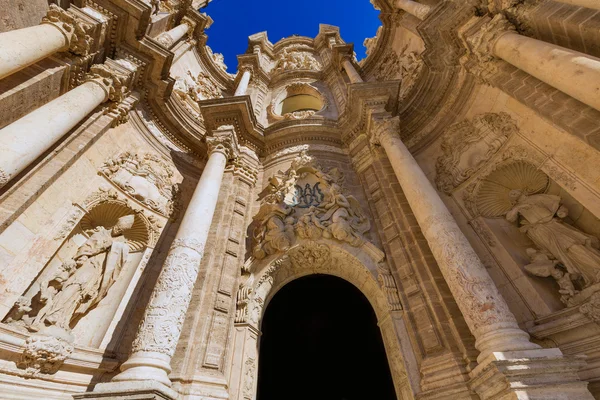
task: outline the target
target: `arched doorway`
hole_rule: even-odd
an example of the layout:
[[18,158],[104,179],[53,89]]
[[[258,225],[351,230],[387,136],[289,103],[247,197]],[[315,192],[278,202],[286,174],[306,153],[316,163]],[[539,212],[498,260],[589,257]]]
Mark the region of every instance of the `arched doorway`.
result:
[[383,343],[376,316],[368,300],[355,286],[340,278],[328,275],[311,275],[294,280],[283,287],[269,303],[262,321],[258,381],[258,400],[302,399],[353,400],[371,399],[386,400],[397,400]]

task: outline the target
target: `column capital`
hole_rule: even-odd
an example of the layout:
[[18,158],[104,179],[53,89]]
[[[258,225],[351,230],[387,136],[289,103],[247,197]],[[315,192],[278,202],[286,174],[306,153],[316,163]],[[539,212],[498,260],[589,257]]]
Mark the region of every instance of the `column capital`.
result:
[[86,32],[92,27],[80,20],[72,13],[54,4],[50,4],[49,9],[46,15],[42,20],[41,24],[49,24],[54,26],[59,29],[66,39],[69,44],[68,50],[77,55],[87,55],[91,49],[92,39]]
[[249,64],[247,64],[240,66],[238,69],[238,71],[242,73],[247,72],[251,73],[251,77],[254,73],[254,66],[253,66]]
[[487,17],[474,17],[460,29],[458,33],[468,53],[473,55],[481,62],[488,62],[497,58],[494,52],[494,47],[499,38],[505,34],[510,33],[516,33],[516,27],[502,14],[496,14],[493,18]]
[[400,120],[398,116],[392,116],[387,113],[383,114],[372,114],[370,120],[367,132],[371,145],[381,145],[383,141],[387,138],[399,137],[400,127]]
[[228,160],[237,158],[239,151],[239,146],[237,140],[235,129],[232,125],[222,125],[213,131],[212,136],[206,137],[206,141],[208,148],[208,155],[211,155],[215,152],[219,152],[225,155]]
[[194,31],[197,25],[197,22],[186,16],[184,16],[181,21],[181,24],[184,24],[188,26],[188,31],[187,33],[189,38],[192,39]]
[[[92,81],[101,85],[107,94],[107,99],[117,102],[122,101],[129,93],[135,70],[130,69],[135,67],[124,66],[120,67],[119,61],[107,60],[107,63],[103,64],[96,64],[91,67],[89,72],[86,76],[85,82]],[[120,62],[124,63],[127,61],[122,61]]]

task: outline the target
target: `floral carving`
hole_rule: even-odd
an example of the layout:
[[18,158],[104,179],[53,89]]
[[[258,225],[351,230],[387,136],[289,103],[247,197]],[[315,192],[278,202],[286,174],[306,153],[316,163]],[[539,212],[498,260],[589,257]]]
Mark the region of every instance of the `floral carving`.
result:
[[235,158],[239,152],[239,148],[235,132],[235,128],[231,125],[222,125],[214,131],[212,136],[205,137],[208,148],[208,153],[219,152],[223,153],[227,159]]
[[310,52],[295,49],[289,50],[288,48],[284,48],[278,57],[274,70],[276,72],[282,72],[296,70],[304,70],[319,71],[322,67],[321,65]]
[[297,268],[317,269],[322,267],[331,260],[331,251],[327,245],[312,241],[293,248],[289,253],[289,257],[293,265]]
[[116,69],[105,64],[96,64],[91,67],[89,72],[86,77],[86,81],[92,80],[102,85],[108,94],[109,99],[116,102],[122,101],[129,93],[128,81],[129,77],[125,74],[117,71]]
[[438,159],[436,165],[437,175],[435,181],[439,190],[449,193],[479,170],[491,157],[497,153],[510,136],[518,132],[516,124],[507,113],[486,113],[475,116],[471,121],[463,121],[453,125],[445,132],[441,146],[443,154]]
[[93,41],[87,33],[92,27],[80,21],[77,18],[73,13],[63,9],[55,4],[50,4],[47,14],[42,20],[42,24],[50,24],[61,30],[68,39],[69,45],[69,51],[75,54],[85,56],[90,52],[91,46]]
[[73,352],[74,348],[72,344],[65,340],[57,337],[46,335],[32,335],[26,339],[25,348],[17,365],[19,368],[24,369],[27,374],[32,376],[39,373],[46,374],[53,374],[57,372],[69,355]]
[[406,46],[399,54],[392,50],[383,56],[380,63],[376,67],[374,74],[377,79],[383,80],[402,79],[402,84],[399,96],[402,99],[407,95],[416,83],[424,64],[423,60],[420,55],[412,51],[408,51]]
[[193,76],[189,69],[187,72],[191,79],[192,79],[193,83],[187,87],[187,93],[193,101],[198,101],[222,97],[221,90],[217,86],[212,80],[209,75],[201,71],[197,76]]
[[133,353],[145,351],[162,353],[172,357],[179,338],[198,272],[201,258],[201,254],[194,250],[178,246],[171,249],[158,279],[132,347]]
[[106,161],[104,165],[100,168],[100,172],[112,182],[130,196],[147,207],[165,216],[171,216],[175,214],[179,191],[178,185],[172,183],[173,170],[164,160],[153,154],[141,154],[125,152]]

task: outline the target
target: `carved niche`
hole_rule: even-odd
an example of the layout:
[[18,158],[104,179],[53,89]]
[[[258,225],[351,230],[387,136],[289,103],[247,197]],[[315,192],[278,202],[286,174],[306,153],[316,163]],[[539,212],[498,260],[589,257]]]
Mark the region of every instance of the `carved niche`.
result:
[[475,192],[474,207],[485,218],[504,218],[509,222],[516,225],[532,244],[526,251],[530,261],[523,268],[529,275],[556,280],[560,300],[569,307],[581,305],[582,313],[594,316],[594,305],[600,291],[600,239],[583,231],[566,219],[569,213],[560,196],[547,193],[550,182],[549,176],[532,164],[523,160],[501,163],[482,179]]
[[275,66],[273,70],[275,72],[280,72],[300,70],[318,71],[322,69],[322,65],[317,60],[312,53],[308,51],[308,48],[305,49],[301,47],[291,47],[291,46],[283,49],[277,58]]
[[146,216],[141,209],[131,208],[127,200],[120,199],[114,190],[100,190],[89,197],[81,207],[76,205],[56,239],[66,239],[47,263],[38,276],[17,300],[3,322],[25,333],[31,334],[26,341],[25,348],[18,365],[28,375],[55,373],[73,350],[74,337],[72,331],[78,323],[104,300],[113,285],[121,279],[125,268],[132,269],[131,260],[135,258],[132,254],[142,251],[156,240],[160,226],[152,215]]
[[258,214],[254,217],[253,254],[258,260],[280,251],[286,251],[295,243],[296,237],[307,239],[331,238],[348,243],[353,246],[359,246],[365,242],[364,234],[370,229],[370,222],[363,212],[359,203],[353,196],[343,193],[343,174],[336,168],[324,172],[304,150],[292,163],[291,167],[285,172],[271,178],[268,193],[263,199]]
[[437,159],[436,168],[437,175],[435,181],[438,189],[448,194],[483,167],[485,163],[495,155],[511,136],[518,131],[515,121],[506,113],[486,113],[475,116],[471,121],[466,120],[453,125],[445,132],[441,147],[443,154]]
[[178,185],[172,183],[173,169],[163,160],[154,154],[141,154],[126,152],[106,161],[100,169],[100,173],[128,195],[150,209],[164,216],[174,217],[176,213],[179,190]]

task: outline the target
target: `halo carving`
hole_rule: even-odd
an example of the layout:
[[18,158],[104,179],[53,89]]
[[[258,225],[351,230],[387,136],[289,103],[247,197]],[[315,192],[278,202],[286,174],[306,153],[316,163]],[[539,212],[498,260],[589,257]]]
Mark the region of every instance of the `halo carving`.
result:
[[147,224],[141,213],[137,212],[126,205],[118,201],[105,201],[94,206],[81,218],[80,225],[81,229],[86,232],[90,232],[100,226],[107,228],[114,226],[119,218],[126,215],[135,214],[135,218],[133,226],[124,232],[124,236],[128,243],[131,252],[141,251],[150,243],[150,233],[148,229]]
[[509,196],[511,190],[520,190],[524,193],[529,194],[544,192],[547,188],[549,183],[549,179],[547,175],[528,162],[522,161],[516,161],[499,167],[482,180],[477,192],[476,205],[481,216],[494,218],[500,217],[507,213],[513,206]]

